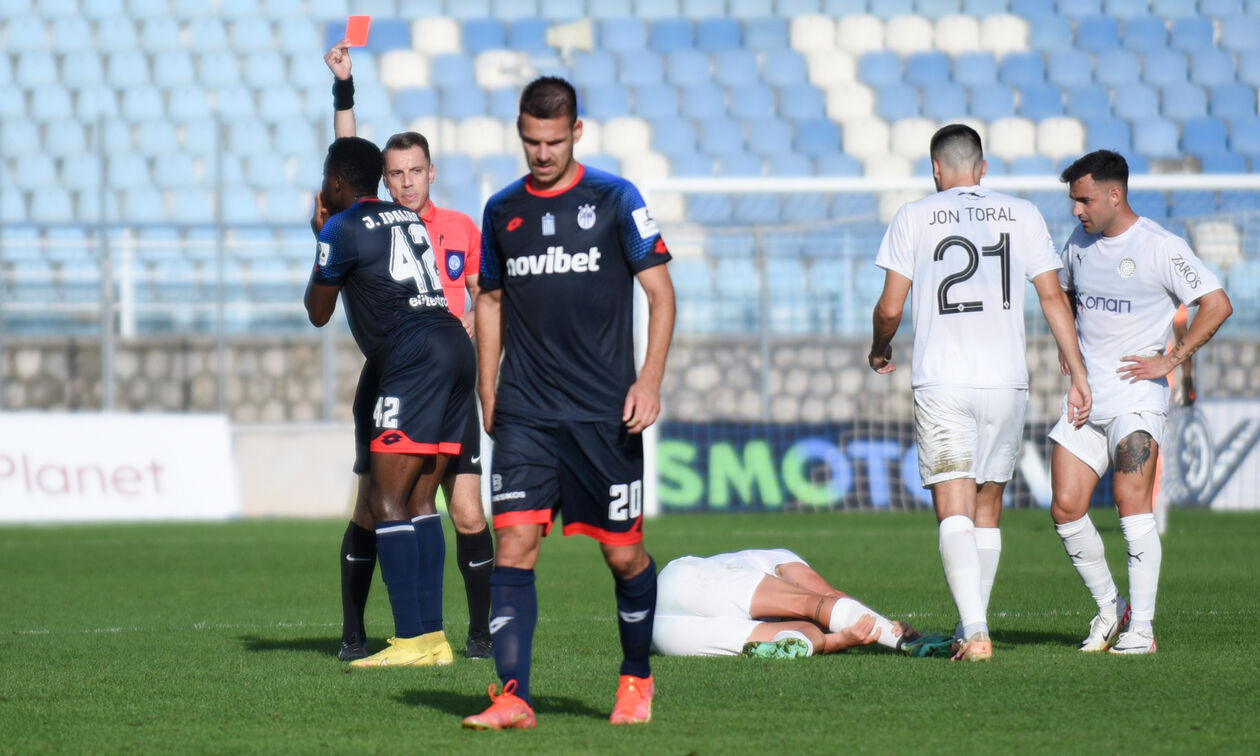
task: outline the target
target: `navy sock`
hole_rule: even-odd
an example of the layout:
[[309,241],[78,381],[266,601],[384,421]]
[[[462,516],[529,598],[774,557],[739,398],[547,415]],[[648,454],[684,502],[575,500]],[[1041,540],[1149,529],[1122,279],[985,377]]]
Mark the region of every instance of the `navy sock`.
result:
[[387,586],[395,624],[395,636],[399,638],[415,637],[421,634],[421,624],[418,605],[418,574],[419,552],[414,526],[407,520],[376,523],[377,548],[382,576]]
[[632,578],[615,580],[619,631],[623,654],[620,674],[646,678],[651,674],[649,660],[654,622],[654,615],[657,593],[657,575],[654,561],[649,556],[649,564],[642,572]]
[[469,637],[489,638],[490,578],[494,565],[493,538],[488,527],[475,534],[456,534],[456,544],[458,563],[464,581],[469,612]]
[[370,589],[377,558],[376,539],[374,531],[362,527],[350,520],[344,534],[340,552],[341,594],[343,609],[343,627],[342,640],[365,639],[364,612]]
[[500,679],[505,685],[510,680],[517,680],[516,695],[530,703],[529,681],[533,635],[536,626],[538,610],[534,571],[507,567],[496,567],[491,576],[491,629],[496,666]]
[[443,572],[445,556],[445,544],[440,514],[414,516],[411,521],[414,526],[419,553],[417,576],[419,595],[418,605],[422,634],[443,630]]

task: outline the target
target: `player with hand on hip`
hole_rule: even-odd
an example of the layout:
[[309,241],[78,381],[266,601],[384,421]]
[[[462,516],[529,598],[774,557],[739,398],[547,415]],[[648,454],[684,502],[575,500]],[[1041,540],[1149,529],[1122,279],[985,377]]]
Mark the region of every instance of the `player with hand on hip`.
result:
[[[1095,402],[1090,420],[1084,427],[1061,419],[1051,431],[1052,517],[1067,554],[1099,608],[1080,650],[1134,655],[1156,651],[1153,624],[1162,551],[1152,500],[1156,466],[1170,397],[1166,376],[1209,340],[1232,312],[1232,306],[1215,275],[1199,260],[1181,238],[1133,212],[1127,201],[1128,166],[1122,155],[1102,149],[1080,158],[1061,173],[1080,224],[1062,249],[1061,284],[1075,302],[1077,328]],[[1129,604],[1120,597],[1105,558],[1103,543],[1087,512],[1096,485],[1109,467],[1113,470],[1113,490],[1128,554]],[[1198,313],[1183,339],[1165,351],[1178,303],[1198,304]]]
[[868,364],[879,373],[893,372],[891,344],[911,288],[914,335],[911,380],[920,472],[924,486],[930,489],[939,524],[939,547],[945,576],[959,613],[958,659],[981,662],[993,656],[986,611],[1002,548],[999,527],[1004,486],[1012,477],[1022,438],[1028,399],[1028,377],[1025,356],[1024,281],[1032,281],[1051,331],[1071,370],[1070,421],[1084,424],[1090,413],[1090,393],[1067,300],[1059,287],[1056,272],[1061,266],[1042,215],[1031,202],[980,187],[985,168],[979,135],[968,126],[955,124],[943,127],[932,136],[930,150],[937,193],[903,206],[889,225],[875,262],[886,271],[884,288],[873,314],[873,337]]

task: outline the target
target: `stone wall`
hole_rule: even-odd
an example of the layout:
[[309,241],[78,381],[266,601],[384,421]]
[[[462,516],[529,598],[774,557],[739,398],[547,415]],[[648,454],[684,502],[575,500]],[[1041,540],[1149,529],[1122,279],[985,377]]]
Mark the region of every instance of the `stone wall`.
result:
[[[910,420],[909,337],[897,339],[894,360],[899,369],[890,375],[877,375],[866,366],[867,342],[805,338],[777,338],[766,346],[755,338],[677,337],[672,346],[662,398],[669,419],[687,421],[734,420],[790,423],[874,419]],[[224,349],[226,409],[232,422],[244,424],[347,420],[362,359],[352,340],[340,335],[334,341],[334,407],[331,417],[323,417],[323,344],[316,338],[231,338]],[[219,411],[218,344],[212,337],[118,340],[114,359],[116,411]],[[81,339],[7,340],[1,345],[0,408],[10,410],[98,410],[102,408],[100,343]],[[1200,396],[1260,396],[1260,342],[1222,334],[1198,354],[1195,373]],[[1029,338],[1032,420],[1051,420],[1057,417],[1066,381],[1059,373],[1053,340],[1045,336]]]

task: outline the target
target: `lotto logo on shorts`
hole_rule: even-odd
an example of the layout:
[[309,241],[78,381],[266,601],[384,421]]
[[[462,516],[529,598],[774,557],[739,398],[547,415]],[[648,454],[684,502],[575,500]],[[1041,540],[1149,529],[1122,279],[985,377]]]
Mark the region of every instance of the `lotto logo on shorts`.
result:
[[393,432],[392,433],[388,433],[380,437],[381,443],[388,445],[393,445],[403,440],[403,436],[399,433]]

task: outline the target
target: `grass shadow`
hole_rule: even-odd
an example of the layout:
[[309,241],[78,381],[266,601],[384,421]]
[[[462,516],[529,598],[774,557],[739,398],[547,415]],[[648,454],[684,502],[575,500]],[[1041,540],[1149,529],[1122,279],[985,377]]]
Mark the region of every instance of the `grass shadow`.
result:
[[1070,633],[1029,630],[994,630],[992,636],[995,642],[1006,644],[1020,645],[1029,644],[1043,644],[1066,645],[1074,648],[1080,644],[1083,635]]
[[314,652],[335,658],[339,648],[339,638],[318,637],[300,638],[265,638],[254,635],[243,635],[238,637],[244,649],[251,652],[293,651]]

